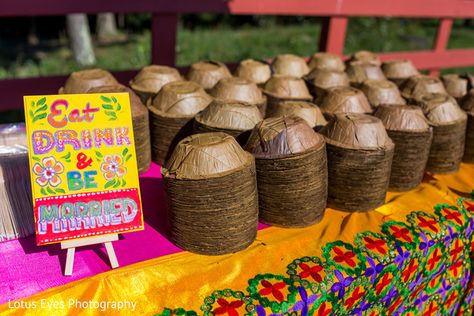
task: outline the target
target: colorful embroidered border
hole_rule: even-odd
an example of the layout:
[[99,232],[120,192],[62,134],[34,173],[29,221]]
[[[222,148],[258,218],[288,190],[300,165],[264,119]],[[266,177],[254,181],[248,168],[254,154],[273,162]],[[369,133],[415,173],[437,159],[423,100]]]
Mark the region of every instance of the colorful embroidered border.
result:
[[[336,241],[323,245],[323,258],[307,256],[293,260],[288,266],[286,275],[260,274],[249,280],[249,285],[246,293],[229,289],[215,291],[204,300],[201,310],[204,315],[226,315],[230,316],[245,315],[316,315],[320,316],[335,315],[472,315],[474,308],[474,281],[471,274],[471,256],[474,252],[473,234],[474,230],[474,199],[458,199],[459,207],[442,204],[436,205],[434,215],[419,211],[410,213],[407,217],[407,222],[390,221],[382,224],[380,232],[367,231],[356,235],[353,244]],[[197,315],[196,311],[188,311],[182,308],[174,309],[165,308],[159,315]]]

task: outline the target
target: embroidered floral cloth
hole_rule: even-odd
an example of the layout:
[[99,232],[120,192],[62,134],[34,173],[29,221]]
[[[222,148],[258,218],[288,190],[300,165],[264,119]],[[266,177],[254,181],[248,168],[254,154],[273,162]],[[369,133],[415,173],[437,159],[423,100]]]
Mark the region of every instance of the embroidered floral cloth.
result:
[[[386,205],[371,212],[347,213],[328,209],[321,223],[302,229],[269,228],[258,232],[257,240],[247,250],[231,255],[210,257],[183,252],[149,260],[48,290],[23,300],[27,303],[44,301],[51,304],[39,310],[11,309],[6,303],[0,307],[0,314],[65,315],[81,312],[84,316],[98,313],[95,309],[79,309],[66,303],[69,299],[104,301],[136,301],[136,310],[124,309],[121,314],[208,315],[277,315],[282,314],[325,315],[471,315],[474,302],[471,257],[473,251],[474,217],[474,200],[470,199],[474,183],[474,165],[462,165],[461,171],[453,175],[426,177],[423,184],[415,190],[404,193],[389,193]],[[47,307],[61,301],[66,302],[64,308]],[[116,314],[116,310],[106,310],[106,314]]]

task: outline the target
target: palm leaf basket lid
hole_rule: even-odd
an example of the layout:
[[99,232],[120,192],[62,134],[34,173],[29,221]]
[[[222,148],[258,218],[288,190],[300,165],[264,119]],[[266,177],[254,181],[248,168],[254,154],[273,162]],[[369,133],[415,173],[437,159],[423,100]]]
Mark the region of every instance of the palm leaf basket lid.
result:
[[419,75],[418,71],[410,60],[404,59],[399,59],[395,60],[384,61],[382,64],[382,70],[386,78],[394,82],[398,85],[410,77],[414,76]]
[[319,106],[323,113],[330,116],[335,114],[350,113],[371,113],[372,109],[369,102],[363,92],[355,88],[351,87],[335,87],[327,90],[327,91],[320,101]]
[[224,101],[214,100],[208,107],[196,115],[195,121],[200,124],[208,127],[226,130],[241,131],[241,132],[253,129],[257,123],[261,121],[264,118],[258,108],[254,105],[242,102],[230,101]]
[[218,82],[221,78],[227,78],[232,76],[229,70],[226,65],[220,62],[214,61],[201,61],[191,65],[186,75],[186,79],[197,83],[203,87],[206,91],[210,91]]
[[183,80],[177,69],[171,67],[159,65],[150,65],[143,67],[140,71],[129,83],[131,88],[135,91],[142,93],[157,94],[164,85],[170,82],[179,81]]
[[252,132],[246,145],[245,149],[253,154],[257,158],[268,158],[272,159],[286,157],[296,154],[319,148],[325,143],[322,136],[314,132],[312,128],[302,118],[295,116],[282,116],[276,117],[268,118],[257,124]]
[[311,101],[312,97],[304,81],[300,78],[290,76],[278,75],[274,75],[265,84],[263,92],[267,96],[277,100],[294,100]]
[[327,198],[327,163],[325,142],[322,136],[314,132],[304,120],[295,116],[268,118],[258,124],[254,129],[245,148],[253,154],[256,159],[257,180],[259,200],[259,216],[262,221],[273,225],[285,227],[305,227],[321,220],[325,210]]
[[321,127],[327,124],[327,121],[319,108],[316,104],[310,102],[302,101],[283,101],[273,108],[273,112],[268,114],[269,117],[290,116],[296,116],[301,118],[305,120],[308,125],[312,128]]
[[330,53],[322,52],[317,53],[313,54],[308,63],[309,69],[323,69],[337,71],[341,72],[345,70],[345,66],[343,60],[338,55]]
[[175,149],[170,158],[162,169],[163,176],[178,179],[187,179],[194,180],[220,177],[250,165],[253,161],[252,155],[242,149],[233,137],[227,134],[218,132],[206,133],[192,135],[182,140]]
[[464,121],[467,119],[466,113],[460,108],[455,100],[451,97],[445,94],[434,93],[430,94],[427,94],[421,97],[417,102],[417,103],[422,109],[425,115],[429,121],[431,126],[438,126],[449,125]]
[[118,85],[118,82],[111,73],[105,70],[96,68],[97,69],[90,69],[78,71],[71,73],[67,79],[63,87],[59,89],[59,94],[78,94],[85,93],[92,88],[107,85]]
[[425,117],[421,108],[417,106],[401,104],[383,104],[376,109],[373,115],[381,120],[385,127],[389,131],[419,132],[425,132],[430,130],[430,126],[426,117]]
[[368,63],[373,64],[377,66],[381,66],[382,63],[380,59],[377,54],[370,51],[365,50],[361,50],[351,54],[347,62],[350,63],[355,61],[357,62]]
[[272,63],[272,67],[275,74],[282,75],[297,77],[301,78],[309,73],[309,68],[305,60],[301,57],[291,54],[282,54],[275,57]]
[[366,80],[381,80],[386,79],[381,69],[378,65],[370,63],[354,61],[349,63],[347,67],[346,72],[348,75],[350,82],[354,85],[358,85],[362,83]]
[[401,88],[401,95],[406,99],[415,101],[422,98],[426,94],[436,93],[443,94],[448,94],[443,85],[443,84],[439,78],[432,77],[425,75],[416,75],[408,78]]
[[363,82],[360,88],[361,90],[366,96],[370,104],[375,108],[382,104],[406,104],[406,101],[402,97],[398,88],[396,84],[386,79],[380,80],[367,80]]
[[158,94],[151,100],[149,100],[148,107],[152,113],[169,118],[181,118],[194,117],[199,112],[206,108],[212,100],[212,97],[208,95],[200,85],[194,82],[188,81],[175,81],[164,85]]
[[474,89],[471,89],[463,98],[460,103],[461,107],[464,111],[474,113]]
[[271,78],[272,72],[270,65],[267,63],[262,61],[251,59],[245,59],[240,62],[235,72],[235,76],[242,78],[261,86]]
[[242,78],[236,77],[230,77],[228,78],[223,78],[214,86],[210,92],[210,95],[219,100],[228,101],[234,101],[245,102],[250,104],[261,105],[265,103],[266,99],[262,92],[255,83]]
[[393,149],[394,145],[392,141],[389,137],[381,120],[375,117],[368,115],[356,113],[350,113],[346,114],[336,114],[333,120],[329,121],[328,123],[320,132],[325,138],[327,143],[338,147],[352,149],[374,150],[387,149]]
[[453,97],[458,101],[459,101],[467,94],[468,90],[468,80],[456,74],[447,74],[440,77],[448,94]]
[[323,69],[319,69],[315,68],[306,76],[304,78],[311,92],[315,97],[319,97],[328,89],[333,87],[344,86],[350,86],[349,78],[345,72]]

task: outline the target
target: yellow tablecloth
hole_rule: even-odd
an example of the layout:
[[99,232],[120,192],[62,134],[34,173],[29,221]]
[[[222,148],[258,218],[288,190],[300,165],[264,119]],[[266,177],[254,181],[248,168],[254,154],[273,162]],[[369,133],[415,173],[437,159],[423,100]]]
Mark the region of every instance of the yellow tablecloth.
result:
[[[344,314],[376,315],[383,314],[417,315],[424,311],[426,315],[445,314],[456,310],[467,315],[473,299],[470,253],[473,225],[470,212],[474,213],[469,200],[464,201],[459,198],[469,198],[474,185],[474,166],[463,164],[460,172],[452,175],[426,175],[423,185],[407,193],[388,193],[386,205],[372,212],[348,213],[328,209],[321,223],[302,229],[285,229],[272,227],[258,232],[257,240],[246,250],[232,255],[205,256],[184,252],[155,259],[124,267],[45,291],[21,301],[24,306],[36,304],[37,309],[21,308],[14,309],[5,304],[0,309],[2,315],[18,314],[33,315],[94,315],[103,308],[105,314],[117,315],[118,304],[128,304],[119,311],[123,315],[149,314],[209,314],[224,315],[255,314],[259,315],[288,312],[319,315]],[[93,306],[85,307],[88,301]],[[71,300],[77,300],[71,307]]]

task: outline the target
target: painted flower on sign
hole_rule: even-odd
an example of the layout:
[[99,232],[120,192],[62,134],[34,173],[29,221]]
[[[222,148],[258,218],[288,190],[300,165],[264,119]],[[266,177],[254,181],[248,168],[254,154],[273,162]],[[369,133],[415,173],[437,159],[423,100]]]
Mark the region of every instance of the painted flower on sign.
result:
[[111,180],[116,177],[119,178],[123,177],[127,172],[127,168],[123,166],[123,157],[120,155],[114,154],[110,154],[112,155],[108,155],[104,156],[104,158],[100,168],[103,173],[104,173],[104,177],[107,181]]
[[56,161],[54,157],[44,157],[41,163],[35,163],[32,169],[35,175],[38,176],[35,181],[41,186],[43,187],[49,184],[53,187],[57,186],[61,183],[61,179],[58,175],[64,172],[64,165],[60,162]]

